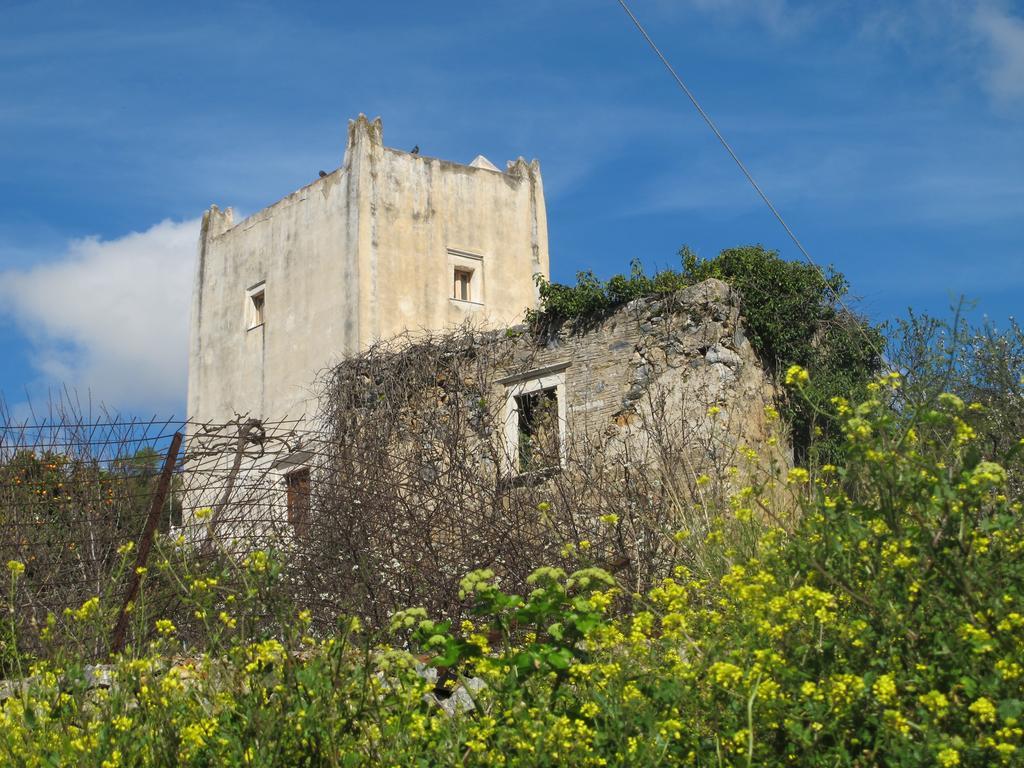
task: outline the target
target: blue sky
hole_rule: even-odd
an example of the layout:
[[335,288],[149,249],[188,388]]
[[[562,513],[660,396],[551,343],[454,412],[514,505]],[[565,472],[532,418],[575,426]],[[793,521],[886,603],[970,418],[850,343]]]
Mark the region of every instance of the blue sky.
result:
[[[547,195],[553,278],[565,281],[584,268],[608,276],[638,257],[650,267],[673,266],[684,242],[708,257],[728,246],[760,242],[796,259],[794,248],[612,0],[518,0],[514,2],[155,3],[0,0],[0,389],[15,406],[63,383],[119,409],[181,414],[184,398],[187,310],[197,218],[211,202],[252,213],[341,163],[346,121],[360,112],[383,117],[386,144],[465,162],[481,152],[498,165],[521,154],[541,159]],[[1024,285],[1024,5],[996,0],[818,1],[778,0],[633,0],[632,6],[815,257],[846,272],[865,312],[878,321],[901,315],[908,306],[941,314],[962,293],[998,322],[1018,312]]]

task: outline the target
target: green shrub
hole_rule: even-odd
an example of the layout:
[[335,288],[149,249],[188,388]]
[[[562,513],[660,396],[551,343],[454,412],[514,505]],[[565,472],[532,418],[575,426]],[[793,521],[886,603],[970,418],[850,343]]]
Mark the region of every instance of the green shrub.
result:
[[588,320],[597,319],[606,312],[640,297],[670,294],[690,284],[686,276],[675,270],[663,270],[649,277],[638,260],[632,260],[629,276],[618,274],[603,282],[591,271],[578,271],[576,285],[568,285],[549,282],[539,274],[535,277],[540,297],[540,309],[528,311],[528,322],[538,329],[556,325],[567,320]]

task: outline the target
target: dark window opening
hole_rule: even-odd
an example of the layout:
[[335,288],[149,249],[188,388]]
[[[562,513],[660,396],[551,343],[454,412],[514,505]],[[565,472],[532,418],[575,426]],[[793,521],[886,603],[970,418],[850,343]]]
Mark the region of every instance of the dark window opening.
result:
[[521,473],[561,466],[561,443],[559,427],[557,394],[554,387],[514,397],[518,413],[518,468]]
[[287,515],[288,521],[293,527],[297,535],[304,535],[308,527],[310,508],[310,473],[308,469],[300,469],[287,474],[285,479],[287,502]]

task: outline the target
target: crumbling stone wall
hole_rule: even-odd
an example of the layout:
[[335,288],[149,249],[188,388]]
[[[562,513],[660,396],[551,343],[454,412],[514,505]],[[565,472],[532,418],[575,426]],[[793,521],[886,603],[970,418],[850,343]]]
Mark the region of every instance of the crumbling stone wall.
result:
[[[538,565],[598,565],[612,571],[639,594],[681,562],[699,565],[698,544],[719,516],[730,514],[729,496],[753,477],[788,465],[786,440],[768,414],[777,392],[743,333],[740,298],[724,282],[709,280],[667,296],[637,300],[606,315],[553,327],[538,335],[525,326],[483,333],[467,328],[452,333],[395,341],[346,360],[328,373],[323,385],[315,459],[311,529],[306,539],[307,569],[322,594],[336,596],[342,610],[355,610],[371,621],[384,622],[391,610],[421,604],[451,616],[459,613],[458,580],[471,569],[493,568],[512,589],[526,588],[525,577]],[[521,383],[553,376],[558,375],[565,449],[559,465],[527,472],[510,460],[510,402]]]
[[567,323],[539,340],[524,331],[508,362],[500,365],[501,376],[522,375],[568,362],[565,372],[567,403],[567,436],[571,445],[602,446],[617,454],[649,443],[654,420],[684,421],[690,430],[721,449],[719,456],[693,457],[697,467],[710,463],[701,459],[722,459],[722,452],[746,445],[760,449],[766,462],[788,463],[788,451],[769,445],[780,429],[765,413],[779,394],[742,330],[740,295],[721,280],[710,279],[669,296],[640,298],[602,318]]

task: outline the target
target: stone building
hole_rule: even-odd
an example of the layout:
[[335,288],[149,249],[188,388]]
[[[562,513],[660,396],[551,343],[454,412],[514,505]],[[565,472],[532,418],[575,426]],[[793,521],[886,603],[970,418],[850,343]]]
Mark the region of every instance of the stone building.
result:
[[286,552],[293,566],[288,583],[314,598],[330,615],[353,614],[384,627],[392,612],[412,604],[449,617],[460,609],[459,580],[475,568],[491,568],[509,591],[529,591],[528,574],[541,564],[573,568],[594,565],[610,570],[632,592],[643,593],[681,563],[692,562],[718,519],[741,515],[736,503],[752,508],[791,489],[776,480],[791,466],[785,433],[772,407],[781,394],[745,336],[740,296],[725,283],[711,279],[667,295],[643,297],[604,313],[565,322],[481,331],[465,327],[378,343],[328,370],[317,386],[318,409],[307,430],[283,441],[248,423],[211,459],[210,472],[219,478],[237,468],[235,480],[215,483],[210,516],[186,515],[183,532],[191,541],[226,541],[243,549],[266,546]]
[[350,123],[342,167],[238,223],[231,212],[212,206],[203,219],[191,315],[188,411],[191,420],[220,423],[241,412],[262,419],[302,418],[312,412],[311,387],[317,373],[374,342],[410,330],[437,330],[456,326],[471,318],[478,327],[501,327],[516,323],[537,300],[534,275],[549,275],[547,227],[543,187],[538,163],[516,159],[502,172],[480,155],[467,166],[383,146],[381,122],[361,115]]
[[[375,595],[375,610],[431,602],[443,607],[455,599],[457,576],[480,566],[514,569],[553,560],[565,546],[592,541],[595,563],[625,562],[638,591],[679,555],[669,531],[700,529],[688,509],[712,510],[711,491],[722,501],[745,476],[786,465],[790,460],[769,413],[778,393],[744,335],[740,297],[722,281],[709,280],[669,295],[641,298],[606,313],[538,329],[522,323],[526,308],[537,306],[535,276],[549,273],[544,197],[538,164],[516,160],[502,173],[481,157],[464,166],[383,147],[380,123],[361,117],[351,123],[343,167],[238,224],[214,207],[204,217],[192,318],[189,397],[191,419],[228,425],[216,432],[197,427],[189,437],[190,477],[195,481],[185,509],[212,509],[209,517],[185,514],[185,527],[192,540],[236,539],[246,546],[284,540],[303,551],[316,584],[330,576],[331,595]],[[294,434],[274,423],[287,416],[303,420]],[[605,519],[626,521],[613,542]]]

